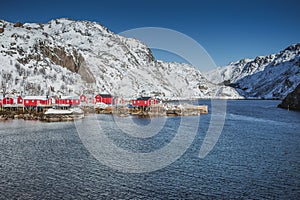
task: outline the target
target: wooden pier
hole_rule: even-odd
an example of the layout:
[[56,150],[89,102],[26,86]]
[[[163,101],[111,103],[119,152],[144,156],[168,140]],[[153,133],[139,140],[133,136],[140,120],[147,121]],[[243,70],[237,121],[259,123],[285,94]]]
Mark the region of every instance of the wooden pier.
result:
[[117,107],[113,108],[112,113],[113,114],[124,116],[132,115],[133,116],[147,116],[151,117],[170,116],[196,116],[202,114],[208,114],[208,106],[206,105],[190,105],[186,104],[182,105],[169,105],[159,104],[156,104],[145,107],[137,107],[133,108],[121,107]]

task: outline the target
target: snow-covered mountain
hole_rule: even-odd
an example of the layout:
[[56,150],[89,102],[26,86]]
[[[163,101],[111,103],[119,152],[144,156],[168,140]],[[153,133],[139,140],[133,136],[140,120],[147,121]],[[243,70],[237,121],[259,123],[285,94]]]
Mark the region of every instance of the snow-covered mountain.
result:
[[230,63],[228,66],[220,67],[204,74],[207,78],[207,79],[216,84],[222,84],[231,86],[236,89],[239,94],[247,98],[284,98],[289,93],[295,89],[300,82],[300,43],[288,47],[284,50],[276,54],[272,54],[267,56],[259,56],[254,59],[245,59],[235,62]]
[[19,23],[14,24],[0,19],[0,76],[2,93],[16,92],[33,95],[79,94],[83,92],[94,93],[109,93],[126,97],[134,97],[141,94],[156,95],[167,98],[214,97],[239,98],[240,96],[233,88],[209,82],[198,70],[187,64],[171,63],[155,60],[149,48],[141,42],[135,39],[123,37],[112,32],[98,23],[86,21],[75,21],[63,18],[50,21],[46,24],[27,23],[23,24]]
[[232,98],[250,97],[257,98],[283,98],[300,83],[300,44],[292,45],[279,53],[266,56],[260,56],[253,59],[245,59],[231,63],[227,66],[218,68],[203,75],[189,64],[171,63],[155,60],[149,48],[141,42],[135,39],[123,37],[112,32],[98,23],[86,21],[75,21],[63,18],[50,21],[46,24],[27,23],[23,24],[19,23],[14,24],[0,19],[0,93],[7,93],[18,92],[24,95],[43,95],[48,94],[55,95],[64,94],[99,93],[109,93],[129,98],[141,95],[155,95],[168,98],[209,98],[213,97]]

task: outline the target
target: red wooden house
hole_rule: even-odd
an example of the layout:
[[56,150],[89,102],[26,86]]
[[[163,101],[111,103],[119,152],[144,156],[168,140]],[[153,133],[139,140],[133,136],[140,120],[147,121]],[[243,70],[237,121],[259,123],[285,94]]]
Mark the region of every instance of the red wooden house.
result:
[[24,102],[24,106],[29,107],[37,107],[37,106],[41,107],[50,106],[52,105],[52,101],[51,97],[41,96],[26,96],[26,98],[25,96],[23,100]]
[[17,104],[22,105],[23,103],[23,98],[20,96],[18,96],[17,99]]
[[149,106],[155,104],[156,104],[160,101],[159,100],[151,97],[141,97],[139,98],[135,99],[137,100],[132,100],[132,106],[136,107],[145,106]]
[[11,97],[4,97],[2,100],[2,105],[13,105],[14,103],[14,99]]
[[60,96],[60,97],[55,99],[55,104],[62,106],[76,106],[80,105],[80,97],[76,96]]
[[83,102],[88,103],[87,98],[86,96],[82,94],[80,97],[80,101]]
[[124,104],[125,101],[124,100],[122,97],[113,97],[112,101],[113,105],[120,105]]
[[23,101],[21,100],[23,100],[21,96],[16,97],[18,98],[6,97],[1,100],[1,106],[6,107],[22,107],[23,103],[22,103]]
[[82,94],[80,97],[80,101],[83,103],[90,104],[95,104],[96,102],[94,95],[91,94],[85,95]]
[[107,104],[112,104],[113,97],[111,96],[113,95],[107,94],[97,94],[95,97],[95,103],[102,103],[100,102]]

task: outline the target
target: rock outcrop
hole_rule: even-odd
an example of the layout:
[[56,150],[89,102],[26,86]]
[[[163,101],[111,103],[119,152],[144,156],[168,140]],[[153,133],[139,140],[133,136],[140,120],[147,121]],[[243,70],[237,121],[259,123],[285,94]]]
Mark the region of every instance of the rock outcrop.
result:
[[278,105],[278,107],[283,108],[289,109],[292,110],[300,111],[300,83],[293,92],[289,93],[286,97],[282,102],[282,103]]

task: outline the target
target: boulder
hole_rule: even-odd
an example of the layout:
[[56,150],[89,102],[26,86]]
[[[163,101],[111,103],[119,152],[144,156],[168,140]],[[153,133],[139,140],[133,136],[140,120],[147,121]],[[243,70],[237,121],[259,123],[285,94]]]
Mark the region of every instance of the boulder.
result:
[[20,22],[16,22],[14,25],[14,27],[22,27],[24,25]]
[[278,107],[292,110],[300,111],[300,85],[299,83],[295,90],[290,93],[283,99],[282,103],[278,105]]

